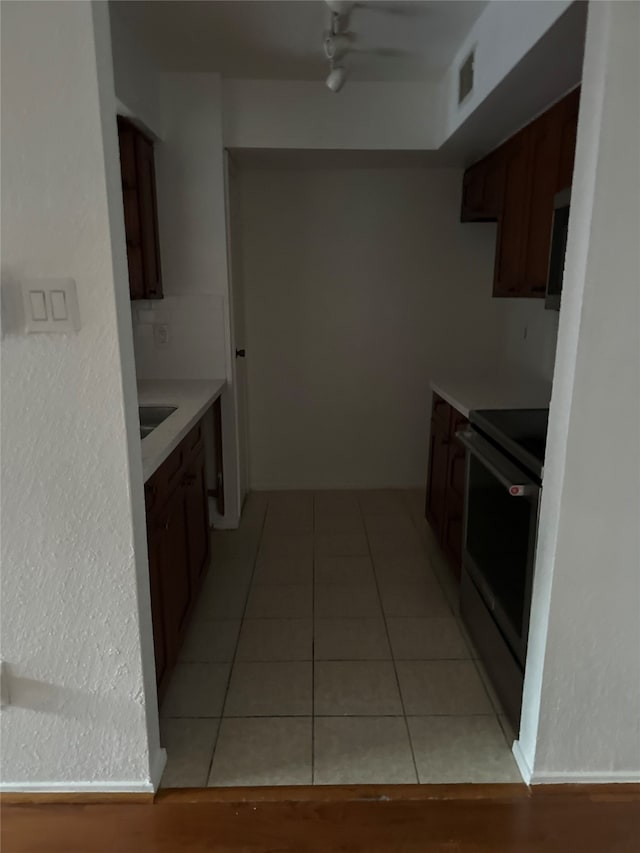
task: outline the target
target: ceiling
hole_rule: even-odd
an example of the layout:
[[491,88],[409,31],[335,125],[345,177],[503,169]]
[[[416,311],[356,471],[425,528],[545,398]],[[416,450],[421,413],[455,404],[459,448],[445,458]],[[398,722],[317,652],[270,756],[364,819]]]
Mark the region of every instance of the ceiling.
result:
[[[316,80],[326,76],[327,65],[322,48],[323,33],[329,24],[330,12],[323,0],[224,0],[220,2],[185,0],[130,0],[116,3],[118,16],[134,31],[162,71],[218,71],[231,78]],[[421,0],[367,0],[356,4],[350,18],[350,30],[356,34],[355,50],[345,61],[352,79],[364,81],[417,81],[438,79],[452,60],[459,46],[486,5],[485,0]],[[371,48],[383,49],[378,53],[366,53]]]

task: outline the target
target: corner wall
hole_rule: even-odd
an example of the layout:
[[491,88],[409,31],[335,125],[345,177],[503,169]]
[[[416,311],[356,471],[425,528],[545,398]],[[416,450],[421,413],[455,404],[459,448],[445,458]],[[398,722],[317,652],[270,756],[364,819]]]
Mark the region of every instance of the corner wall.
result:
[[520,738],[513,749],[525,776],[533,782],[637,782],[640,777],[640,388],[640,111],[638,103],[640,3],[590,3],[557,358],[551,407]]
[[[139,379],[205,379],[230,377],[227,250],[224,187],[224,155],[222,139],[221,79],[219,74],[159,74],[159,89],[164,119],[164,137],[155,146],[156,174],[162,272],[165,298],[151,302],[132,302],[137,372]],[[162,349],[154,344],[153,327],[157,322],[169,325],[169,344]]]
[[159,780],[165,756],[159,745],[140,456],[111,57],[106,3],[2,3],[2,297],[23,278],[72,277],[77,283],[82,328],[75,335],[21,335],[3,305],[2,384],[2,659],[6,662],[10,703],[1,710],[3,790],[150,790]]

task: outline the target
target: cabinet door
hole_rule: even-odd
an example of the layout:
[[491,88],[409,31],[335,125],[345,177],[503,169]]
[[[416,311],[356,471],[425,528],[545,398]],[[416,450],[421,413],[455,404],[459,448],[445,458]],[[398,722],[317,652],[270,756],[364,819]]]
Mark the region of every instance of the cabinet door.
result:
[[162,559],[164,532],[158,525],[156,519],[152,518],[148,520],[148,549],[150,580],[150,592],[155,659],[156,681],[159,693],[163,691],[168,671],[168,661],[164,623],[164,614],[162,592]]
[[125,227],[129,280],[130,299],[139,299],[144,298],[144,270],[138,196],[138,183],[137,179],[135,130],[132,126],[126,123],[119,122],[118,128]]
[[431,421],[431,427],[429,457],[429,469],[427,487],[425,514],[437,537],[441,539],[445,512],[445,505],[449,439],[449,430],[448,419],[444,419],[436,415],[436,407],[449,405],[434,397],[434,415]]
[[523,249],[527,226],[528,154],[526,131],[522,131],[507,142],[503,149],[504,185],[503,206],[499,221],[494,280],[493,295],[500,297],[519,296],[523,286]]
[[485,174],[486,171],[484,161],[481,161],[469,167],[465,172],[463,178],[463,184],[461,214],[461,221],[477,221],[483,217],[483,209]]
[[157,204],[153,144],[139,132],[136,137],[136,161],[142,249],[144,269],[144,298],[162,298],[162,290],[157,213]]
[[168,664],[170,668],[177,659],[184,632],[191,598],[191,586],[188,565],[188,547],[184,489],[180,485],[173,493],[165,507],[160,523],[163,530],[163,542],[161,562],[161,581]]
[[495,221],[501,214],[504,188],[504,164],[500,149],[466,170],[463,179],[463,189],[461,213],[461,222]]
[[197,589],[208,565],[209,555],[209,523],[205,460],[204,449],[190,463],[185,475],[185,494],[189,564],[189,569],[193,591]]
[[487,158],[484,186],[483,205],[486,220],[498,220],[502,214],[504,202],[505,180],[505,170],[506,160],[502,147]]
[[529,163],[527,228],[523,248],[523,267],[521,296],[545,298],[551,240],[554,197],[557,188],[561,141],[561,124],[564,108],[562,103],[550,110],[530,125],[528,129]]

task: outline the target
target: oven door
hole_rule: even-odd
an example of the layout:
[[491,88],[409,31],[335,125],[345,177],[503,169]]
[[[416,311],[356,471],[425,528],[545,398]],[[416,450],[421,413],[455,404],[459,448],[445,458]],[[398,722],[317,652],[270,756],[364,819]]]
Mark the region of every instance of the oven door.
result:
[[467,451],[463,563],[516,658],[524,668],[525,662],[541,485],[475,430],[466,430],[457,434]]

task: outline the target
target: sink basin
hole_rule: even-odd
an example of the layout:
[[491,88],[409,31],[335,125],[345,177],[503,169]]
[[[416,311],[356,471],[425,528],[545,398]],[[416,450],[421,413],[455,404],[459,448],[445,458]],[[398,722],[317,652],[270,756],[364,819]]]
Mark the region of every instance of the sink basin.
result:
[[174,412],[178,407],[172,406],[141,405],[139,408],[140,434],[141,440],[148,435]]

